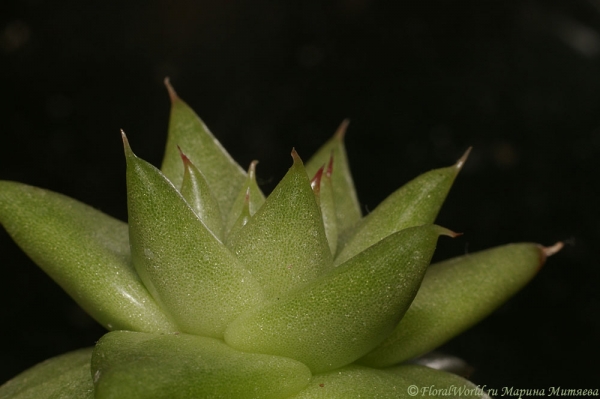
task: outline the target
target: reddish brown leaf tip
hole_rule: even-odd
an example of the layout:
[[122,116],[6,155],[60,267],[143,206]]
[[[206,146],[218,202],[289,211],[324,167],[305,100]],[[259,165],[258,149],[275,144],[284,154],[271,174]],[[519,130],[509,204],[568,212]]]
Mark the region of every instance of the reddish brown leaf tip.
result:
[[346,118],[342,122],[337,129],[333,137],[340,141],[344,139],[350,120]]
[[320,192],[321,180],[323,175],[324,167],[323,165],[316,173],[315,175],[310,182],[312,190],[314,191],[314,193],[318,195]]
[[472,149],[472,146],[470,146],[461,157],[455,164],[455,167],[460,170],[464,165],[467,160],[470,153]]
[[165,77],[164,82],[165,85],[168,91],[168,92],[171,102],[174,102],[179,99],[179,98],[176,92],[170,83],[170,79],[169,77]]
[[184,162],[184,166],[191,164],[191,162],[188,157],[184,154],[179,145],[177,145],[177,148],[179,152],[183,162]]
[[334,152],[332,149],[326,172],[326,177],[330,178],[332,174],[333,170],[334,156]]
[[295,148],[292,148],[291,156],[292,156],[294,163],[295,164],[300,163],[298,164],[303,164],[302,160],[296,151]]

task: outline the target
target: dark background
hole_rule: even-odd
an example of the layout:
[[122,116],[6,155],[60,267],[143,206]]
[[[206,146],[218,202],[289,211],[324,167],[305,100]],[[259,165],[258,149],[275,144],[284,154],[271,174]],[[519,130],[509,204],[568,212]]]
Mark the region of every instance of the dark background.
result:
[[[257,173],[267,193],[291,166],[290,149],[294,146],[305,159],[332,133],[344,117],[351,118],[347,145],[361,202],[370,210],[401,184],[426,170],[452,164],[470,144],[475,148],[437,221],[465,235],[440,241],[437,260],[510,242],[534,241],[549,245],[563,239],[567,247],[550,261],[532,283],[488,319],[441,349],[466,359],[476,370],[471,378],[478,384],[496,388],[599,388],[598,339],[600,335],[599,254],[600,90],[600,0],[540,1],[382,1],[358,0],[269,2],[166,0],[127,2],[111,0],[100,2],[29,0],[1,2],[0,9],[0,177],[62,192],[122,219],[126,218],[124,162],[118,129],[124,128],[136,154],[157,165],[161,162],[170,102],[161,81],[168,75],[179,93],[201,116],[244,168],[254,158],[261,160]],[[104,331],[17,249],[4,231],[0,231],[0,383],[45,358],[94,343]]]

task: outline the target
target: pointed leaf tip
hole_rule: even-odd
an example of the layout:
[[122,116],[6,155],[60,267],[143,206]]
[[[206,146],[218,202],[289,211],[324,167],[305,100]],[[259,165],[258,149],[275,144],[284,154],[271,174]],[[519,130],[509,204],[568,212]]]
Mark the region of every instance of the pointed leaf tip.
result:
[[126,155],[126,158],[130,158],[128,157],[133,156],[135,157],[135,155],[131,149],[131,148],[126,135],[123,129],[120,130],[121,134],[121,137],[123,142],[125,155]]
[[292,148],[291,155],[293,159],[294,164],[298,163],[302,164],[303,163],[302,160],[299,155],[295,149],[296,148]]
[[558,241],[560,242],[557,242],[553,245],[549,247],[542,247],[542,251],[546,258],[547,257],[551,256],[559,252],[564,246],[563,242]]
[[170,82],[170,78],[169,77],[165,77],[164,82],[165,87],[166,85],[171,102],[174,102],[179,98],[176,92]]
[[310,182],[313,192],[318,195],[320,192],[321,180],[323,175],[324,167],[323,165],[316,173],[315,175]]
[[472,150],[472,148],[474,147],[470,146],[461,157],[455,164],[455,167],[460,170],[464,165],[467,160],[469,155]]
[[256,167],[259,162],[258,160],[253,160],[250,165],[248,169],[248,177],[252,179],[255,177],[256,169]]
[[345,138],[346,133],[350,120],[347,118],[342,121],[342,122],[339,126],[334,135],[334,138],[341,141]]
[[179,145],[177,145],[177,148],[184,164],[184,165],[188,165],[192,163],[191,162],[188,157],[184,154]]

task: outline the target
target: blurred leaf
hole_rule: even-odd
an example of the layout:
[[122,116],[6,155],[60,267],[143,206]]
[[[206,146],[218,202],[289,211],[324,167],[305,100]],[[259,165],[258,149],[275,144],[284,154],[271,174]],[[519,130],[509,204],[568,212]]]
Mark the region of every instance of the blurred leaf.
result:
[[274,399],[285,398],[300,391],[309,382],[311,374],[307,367],[298,361],[283,357],[259,354],[244,353],[234,350],[219,340],[211,338],[181,334],[177,335],[164,335],[148,334],[120,331],[107,334],[99,341],[94,351],[92,366],[96,391],[96,399],[180,399],[213,398],[234,399],[255,398]]
[[226,230],[230,236],[233,227],[239,219],[241,214],[245,212],[247,206],[250,217],[258,211],[265,201],[264,195],[258,186],[256,179],[256,166],[259,161],[253,161],[249,168],[246,181],[236,198],[234,202],[231,210],[227,219]]
[[90,361],[92,353],[92,348],[86,348],[64,354],[47,360],[21,373],[0,387],[0,398],[5,399],[94,399],[94,393],[90,365]]
[[19,246],[88,313],[108,329],[127,329],[136,331],[157,332],[173,331],[175,327],[158,307],[142,283],[131,264],[127,224],[120,221],[71,198],[46,190],[14,182],[0,181],[0,221]]

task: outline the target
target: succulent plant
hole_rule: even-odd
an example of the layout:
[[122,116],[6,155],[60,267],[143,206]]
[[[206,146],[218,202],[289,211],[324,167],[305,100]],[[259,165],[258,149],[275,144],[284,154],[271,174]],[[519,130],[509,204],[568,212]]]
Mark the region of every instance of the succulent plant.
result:
[[128,223],[124,223],[75,200],[50,191],[10,181],[0,181],[0,222],[21,248],[108,331],[94,347],[65,354],[31,368],[0,387],[0,398],[298,398],[395,398],[419,396],[488,397],[478,386],[455,374],[407,362],[430,351],[484,318],[522,287],[535,275],[548,256],[560,249],[561,243],[546,248],[532,243],[511,244],[429,265],[439,236],[457,236],[454,232],[433,223],[469,151],[453,165],[424,173],[394,192],[369,214],[362,218],[342,140],[348,123],[344,122],[335,134],[305,165],[294,150],[291,169],[266,199],[256,181],[256,161],[245,171],[232,159],[190,107],[179,98],[167,81],[172,107],[165,157],[160,170],[136,156],[123,133],[127,172]]

